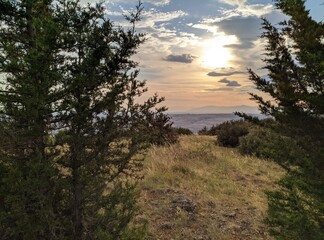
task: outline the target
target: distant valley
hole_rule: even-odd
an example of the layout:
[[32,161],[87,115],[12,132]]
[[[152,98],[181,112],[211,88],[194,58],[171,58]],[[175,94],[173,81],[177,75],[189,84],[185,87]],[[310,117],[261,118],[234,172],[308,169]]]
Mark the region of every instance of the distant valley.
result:
[[236,112],[242,112],[256,116],[262,116],[256,107],[242,105],[240,106],[206,106],[198,108],[193,108],[187,111],[170,113],[171,120],[173,121],[173,127],[180,127],[187,128],[196,133],[204,127],[210,128],[211,126],[219,124],[226,121],[235,120],[241,119],[233,113]]
[[196,133],[205,126],[209,128],[214,125],[216,125],[226,121],[235,120],[241,119],[239,117],[233,114],[169,114],[173,123],[173,127],[178,127],[187,128]]
[[232,114],[235,112],[242,112],[250,114],[259,114],[260,112],[256,106],[238,105],[240,106],[206,106],[195,108],[190,109],[185,111],[171,112],[173,114]]

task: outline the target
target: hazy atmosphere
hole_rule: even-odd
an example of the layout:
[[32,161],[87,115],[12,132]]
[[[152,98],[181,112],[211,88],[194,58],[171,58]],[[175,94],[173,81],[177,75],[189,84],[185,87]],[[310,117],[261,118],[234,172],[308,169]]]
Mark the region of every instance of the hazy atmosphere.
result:
[[[261,59],[263,51],[262,42],[259,38],[261,34],[261,17],[265,17],[274,24],[284,19],[284,15],[275,9],[272,0],[143,0],[144,10],[141,21],[137,26],[137,31],[146,33],[147,41],[142,45],[136,58],[140,65],[141,72],[140,79],[146,79],[150,94],[157,92],[161,96],[166,96],[165,104],[171,112],[180,112],[187,111],[193,108],[208,106],[232,106],[245,105],[252,106],[256,103],[251,102],[247,93],[255,91],[253,85],[248,79],[246,69],[251,68],[262,75],[267,73],[260,70],[262,66]],[[133,9],[137,5],[137,0],[112,0],[104,2],[107,8],[107,16],[116,23],[125,26],[129,26],[122,16]],[[305,3],[312,17],[318,21],[323,20],[324,5],[319,0],[310,0]],[[83,0],[82,3],[93,2]]]

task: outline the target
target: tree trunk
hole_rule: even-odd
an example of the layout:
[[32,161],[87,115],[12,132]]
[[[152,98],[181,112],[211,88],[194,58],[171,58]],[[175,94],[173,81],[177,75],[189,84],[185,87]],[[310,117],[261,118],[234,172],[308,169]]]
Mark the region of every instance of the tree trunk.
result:
[[78,152],[80,149],[78,142],[77,140],[75,146],[74,144],[75,149],[71,151],[73,155],[72,158],[72,189],[74,197],[73,202],[73,222],[74,234],[73,239],[77,240],[81,240],[82,238],[82,233],[83,229],[82,222],[82,187],[80,179],[80,168],[79,170],[80,165],[79,161],[80,161]]

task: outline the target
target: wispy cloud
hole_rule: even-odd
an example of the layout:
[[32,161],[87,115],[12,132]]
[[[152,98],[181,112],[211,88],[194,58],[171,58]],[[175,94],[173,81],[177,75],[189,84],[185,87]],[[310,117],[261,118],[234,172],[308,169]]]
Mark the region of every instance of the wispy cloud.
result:
[[[145,4],[145,3],[149,3],[156,6],[164,6],[170,4],[171,0],[145,0],[141,1]],[[125,3],[125,0],[105,0],[102,2],[109,2],[111,4],[121,3]],[[83,4],[90,3],[95,3],[100,2],[97,0],[81,0],[79,1]],[[133,5],[136,5],[136,1],[133,1]]]
[[212,33],[213,35],[217,35],[219,32],[219,27],[208,23],[204,22],[204,19],[202,22],[195,24],[191,24],[187,26],[192,26],[190,27],[195,28],[205,30],[208,32]]
[[152,4],[156,6],[164,6],[170,4],[171,0],[144,0],[143,3],[147,2]]
[[246,4],[247,1],[245,0],[217,0],[220,2],[235,6],[236,5],[242,5]]
[[272,4],[250,4],[245,0],[218,0],[218,1],[235,7],[236,8],[227,9],[223,9],[221,10],[223,17],[223,18],[227,18],[235,16],[245,16],[243,17],[251,16],[255,16],[259,17],[268,14],[274,10],[274,8]]
[[274,9],[272,5],[253,4],[253,5],[238,6],[237,8],[233,9],[226,9],[222,10],[223,18],[223,19],[227,19],[231,17],[238,16],[246,17],[253,16],[260,17],[265,15],[271,13]]
[[233,88],[225,87],[221,87],[219,88],[215,88],[205,89],[205,91],[210,92],[226,91],[233,91]]

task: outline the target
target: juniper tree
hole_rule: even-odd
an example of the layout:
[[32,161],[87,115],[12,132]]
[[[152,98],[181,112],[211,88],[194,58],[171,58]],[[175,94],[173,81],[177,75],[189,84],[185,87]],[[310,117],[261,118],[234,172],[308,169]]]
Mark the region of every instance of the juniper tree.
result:
[[104,14],[105,10],[101,5],[82,7],[78,2],[66,0],[54,1],[27,1],[1,1],[0,71],[5,74],[2,85],[5,89],[0,96],[0,101],[2,110],[1,135],[7,140],[0,146],[1,154],[1,189],[0,196],[2,200],[0,220],[1,239],[140,239],[139,233],[129,228],[129,223],[136,210],[136,195],[134,190],[137,179],[141,177],[140,170],[145,150],[154,139],[152,135],[157,136],[163,131],[162,137],[169,133],[170,125],[169,118],[164,115],[165,108],[155,106],[164,100],[156,95],[141,104],[137,98],[147,91],[145,82],[137,79],[139,73],[136,62],[130,59],[144,40],[144,35],[136,32],[135,25],[140,19],[142,8],[140,2],[135,11],[127,17],[131,27],[126,29],[114,25]]
[[58,29],[52,17],[52,11],[50,7],[51,1],[5,1],[1,0],[0,5],[0,71],[1,75],[0,112],[1,119],[0,124],[1,137],[0,146],[0,157],[1,173],[0,196],[1,200],[0,213],[0,239],[50,239],[58,224],[54,208],[53,196],[58,182],[54,181],[56,177],[57,171],[52,164],[53,155],[48,152],[48,135],[49,131],[47,121],[53,111],[52,106],[58,99],[57,95],[52,89],[60,79],[60,74],[56,67],[59,61],[57,53],[57,45]]
[[323,23],[314,21],[310,16],[304,5],[305,1],[301,0],[276,0],[276,7],[289,16],[288,20],[280,23],[280,29],[274,26],[264,18],[262,27],[265,31],[262,36],[266,41],[265,68],[268,72],[268,79],[258,76],[253,70],[249,70],[250,78],[259,90],[270,96],[270,100],[266,100],[257,94],[251,94],[253,100],[257,102],[262,113],[274,117],[276,121],[272,126],[274,130],[283,135],[292,138],[297,142],[298,150],[302,149],[304,154],[288,159],[277,159],[278,163],[288,170],[288,174],[281,182],[281,191],[269,193],[269,215],[268,220],[274,234],[280,239],[323,239],[324,235],[323,178],[324,154],[323,150],[324,142],[324,91],[324,27]]

